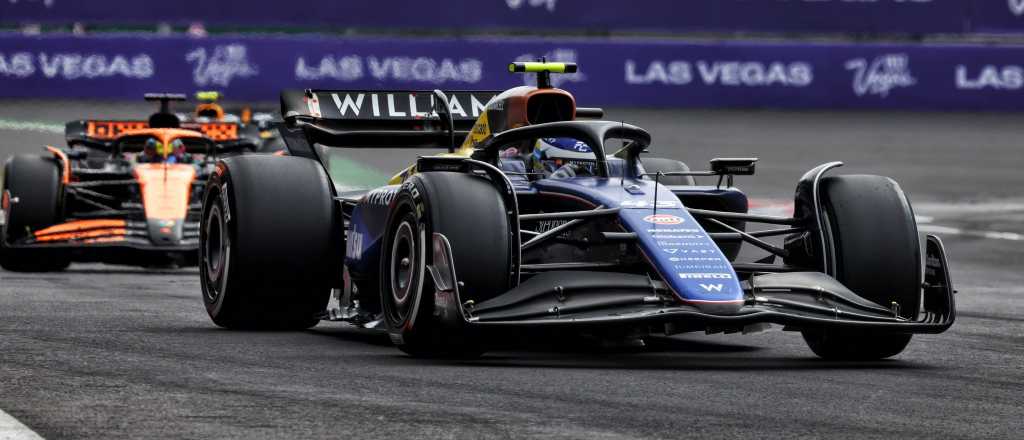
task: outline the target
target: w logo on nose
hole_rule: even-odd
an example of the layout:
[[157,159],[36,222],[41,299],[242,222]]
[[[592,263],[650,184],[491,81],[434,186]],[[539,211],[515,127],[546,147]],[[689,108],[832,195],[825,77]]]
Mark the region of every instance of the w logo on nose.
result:
[[705,284],[701,283],[703,284],[699,284],[704,290],[709,292],[713,291],[717,292],[721,292],[723,288],[723,284]]
[[1024,0],[1008,0],[1010,10],[1014,15],[1019,16],[1024,15]]

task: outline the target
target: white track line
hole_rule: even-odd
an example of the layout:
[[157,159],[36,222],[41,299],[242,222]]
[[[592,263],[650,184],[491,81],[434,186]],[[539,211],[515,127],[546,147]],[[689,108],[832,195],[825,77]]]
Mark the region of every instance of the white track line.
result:
[[917,229],[921,232],[951,235],[958,235],[982,238],[1003,240],[1018,241],[1024,240],[1024,235],[1017,233],[1009,232],[987,231],[972,231],[959,228],[942,226],[938,225],[919,224]]
[[0,130],[7,130],[30,131],[53,134],[63,134],[65,129],[63,125],[59,124],[38,122],[0,119]]
[[[1024,204],[1016,199],[1002,202],[964,203],[923,203],[915,206],[915,211],[922,211],[931,214],[952,214],[973,215],[1007,213],[1012,213],[1024,210]],[[1024,234],[1012,232],[967,230],[960,228],[931,224],[936,218],[931,215],[915,215],[919,232],[948,235],[955,235],[990,239],[1014,241],[1024,241]],[[793,202],[784,200],[762,199],[751,199],[750,204],[750,212],[767,215],[777,215],[788,216],[793,215]]]
[[44,439],[35,432],[4,411],[0,410],[0,440],[41,440]]

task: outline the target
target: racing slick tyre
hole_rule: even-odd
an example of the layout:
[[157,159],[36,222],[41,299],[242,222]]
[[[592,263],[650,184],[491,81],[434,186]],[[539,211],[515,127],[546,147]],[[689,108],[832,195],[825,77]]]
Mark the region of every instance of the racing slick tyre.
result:
[[21,249],[7,246],[8,244],[31,235],[33,232],[56,224],[62,218],[63,189],[60,169],[52,158],[36,155],[18,155],[10,159],[5,165],[4,181],[2,197],[6,219],[0,239],[0,266],[7,270],[22,272],[43,272],[64,270],[70,265],[70,258],[66,251],[58,249]]
[[[887,177],[868,175],[844,175],[823,178],[821,182],[821,199],[826,219],[826,228],[830,229],[834,244],[836,278],[855,293],[884,307],[898,310],[899,315],[906,318],[915,318],[919,312],[921,293],[921,260],[919,239],[913,212],[908,199],[895,181]],[[812,351],[822,358],[838,360],[877,360],[897,355],[905,349],[911,339],[911,334],[845,329],[804,330],[803,336]]]
[[429,172],[414,175],[399,189],[392,206],[382,247],[380,287],[382,308],[392,341],[405,353],[418,357],[469,358],[481,355],[484,351],[479,341],[466,331],[461,316],[443,323],[435,309],[435,284],[426,267],[432,262],[432,238],[435,233],[442,234],[450,244],[452,255],[451,268],[456,275],[461,301],[479,302],[510,289],[510,269],[512,262],[510,248],[511,230],[505,204],[499,192],[486,180],[480,177],[455,172]]
[[302,329],[316,326],[329,298],[333,270],[340,270],[340,260],[336,251],[345,247],[334,230],[337,219],[333,205],[330,179],[321,165],[306,158],[263,155],[247,155],[224,159],[218,163],[205,191],[200,236],[200,275],[204,304],[214,324],[231,329]]
[[[686,172],[690,171],[689,167],[683,162],[665,158],[642,158],[641,163],[646,173],[671,172]],[[693,176],[661,176],[658,180],[661,184],[674,186],[681,185],[688,185],[692,186],[696,184]]]

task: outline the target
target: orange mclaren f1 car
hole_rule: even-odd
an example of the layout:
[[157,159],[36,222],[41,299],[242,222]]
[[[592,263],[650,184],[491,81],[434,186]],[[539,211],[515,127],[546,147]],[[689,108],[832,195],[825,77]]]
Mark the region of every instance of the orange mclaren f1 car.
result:
[[170,101],[184,100],[184,95],[148,94],[147,100],[161,101],[161,109],[147,120],[130,121],[86,120],[69,122],[66,127],[67,146],[63,148],[48,147],[43,155],[16,155],[5,162],[0,235],[0,267],[17,271],[51,271],[64,269],[73,261],[95,261],[108,263],[153,266],[196,264],[201,204],[203,186],[218,157],[255,151],[260,138],[257,128],[234,122],[205,122],[183,121],[168,110]]

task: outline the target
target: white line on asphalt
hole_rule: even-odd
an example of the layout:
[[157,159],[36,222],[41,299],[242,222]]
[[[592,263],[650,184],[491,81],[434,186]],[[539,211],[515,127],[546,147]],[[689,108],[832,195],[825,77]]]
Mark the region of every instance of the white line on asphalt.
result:
[[[1013,213],[1024,210],[1024,204],[1017,199],[977,203],[923,203],[914,205],[916,211],[923,211],[928,213],[978,215],[1004,213]],[[1012,232],[992,231],[977,231],[933,224],[935,217],[931,215],[915,215],[919,232],[948,235],[955,235],[990,239],[1016,241],[1024,241],[1024,234]],[[764,199],[752,199],[750,203],[750,212],[765,215],[781,215],[788,216],[793,215],[793,202],[784,200]]]
[[63,125],[59,124],[27,121],[23,121],[0,119],[0,130],[12,130],[31,131],[56,134],[63,134],[65,129]]
[[4,411],[0,410],[0,440],[41,440],[44,439],[35,432]]
[[936,225],[918,225],[919,232],[932,233],[950,235],[957,235],[993,239],[1001,240],[1020,241],[1024,240],[1024,235],[1017,233],[1009,232],[987,231],[976,231],[966,230],[959,228]]
[[924,213],[929,215],[944,214],[994,214],[1005,213],[1024,212],[1024,200],[1017,198],[1010,198],[977,202],[922,202],[913,204],[914,211],[918,213]]

